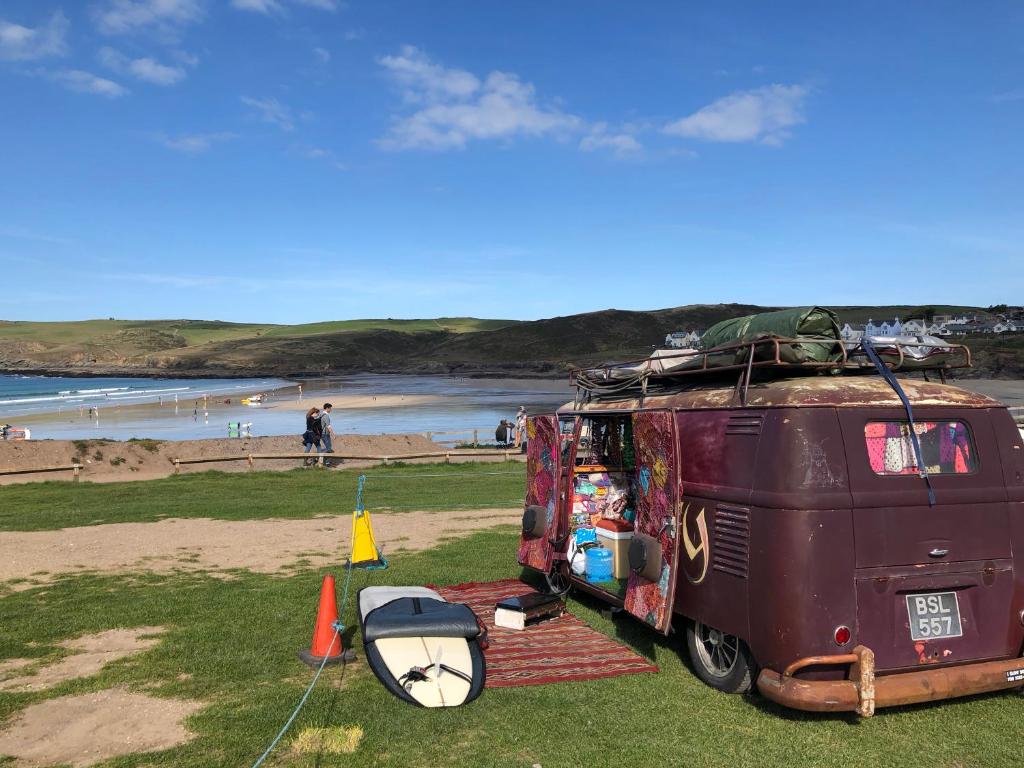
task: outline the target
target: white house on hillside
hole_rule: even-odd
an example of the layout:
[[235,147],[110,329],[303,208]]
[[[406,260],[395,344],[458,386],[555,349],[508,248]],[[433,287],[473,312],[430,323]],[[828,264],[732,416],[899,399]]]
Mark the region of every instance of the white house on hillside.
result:
[[698,346],[702,333],[696,330],[684,332],[675,332],[667,334],[665,338],[665,347],[672,348],[693,348]]

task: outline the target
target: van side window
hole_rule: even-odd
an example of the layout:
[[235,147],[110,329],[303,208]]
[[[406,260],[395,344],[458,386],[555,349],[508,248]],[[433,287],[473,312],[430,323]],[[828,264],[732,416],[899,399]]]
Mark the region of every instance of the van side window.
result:
[[[977,471],[977,456],[969,428],[963,421],[938,421],[934,422],[916,422],[915,426],[925,467],[930,474],[968,474]],[[871,469],[878,475],[916,474],[918,470],[908,421],[872,421],[865,424],[864,435]]]

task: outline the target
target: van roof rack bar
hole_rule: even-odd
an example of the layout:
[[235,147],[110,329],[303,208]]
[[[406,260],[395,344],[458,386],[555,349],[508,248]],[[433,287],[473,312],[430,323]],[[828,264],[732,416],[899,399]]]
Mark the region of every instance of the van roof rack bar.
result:
[[[662,355],[584,368],[575,368],[570,371],[570,385],[597,395],[614,395],[640,389],[647,395],[650,383],[702,375],[713,375],[736,370],[743,371],[743,394],[748,387],[753,368],[766,368],[789,372],[801,371],[864,372],[874,370],[874,366],[865,353],[863,343],[832,339],[768,337],[751,341],[736,342],[706,350],[683,350]],[[881,356],[886,367],[892,371],[938,371],[943,381],[948,370],[973,367],[970,349],[963,344],[923,341],[906,341],[894,339],[881,343],[877,340],[872,342],[874,350]],[[782,359],[783,347],[790,344],[811,345],[826,345],[834,349],[837,356],[836,360],[788,362]],[[740,362],[714,366],[713,358],[741,351],[746,351],[745,359]],[[654,366],[659,363],[694,360],[694,366],[673,370],[656,370]],[[933,362],[919,355],[920,349],[935,349]],[[624,373],[628,368],[639,368],[631,375],[613,377],[614,372]],[[911,348],[917,350],[918,355],[907,355]]]

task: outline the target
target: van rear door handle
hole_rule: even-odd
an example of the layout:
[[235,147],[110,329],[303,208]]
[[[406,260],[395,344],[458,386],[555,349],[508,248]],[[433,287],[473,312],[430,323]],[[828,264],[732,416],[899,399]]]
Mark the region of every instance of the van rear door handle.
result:
[[932,548],[929,553],[930,557],[939,558],[945,557],[949,553],[949,549]]

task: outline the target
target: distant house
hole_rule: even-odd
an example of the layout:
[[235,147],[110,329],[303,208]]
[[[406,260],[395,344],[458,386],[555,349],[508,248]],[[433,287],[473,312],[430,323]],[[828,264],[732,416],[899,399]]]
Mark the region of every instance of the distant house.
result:
[[875,324],[870,317],[864,329],[864,334],[868,336],[897,336],[903,334],[903,326],[898,316],[893,322],[883,321],[879,324]]
[[842,339],[846,341],[858,341],[863,337],[865,330],[865,326],[861,324],[852,324],[848,322],[842,326],[840,333]]
[[674,332],[666,335],[665,340],[665,347],[670,348],[677,348],[684,349],[697,347],[703,332],[696,330]]
[[953,314],[935,314],[932,321],[939,326],[951,324],[966,324],[972,320],[978,319],[976,316],[972,316],[962,315],[958,316]]
[[922,335],[928,333],[929,327],[926,321],[922,320],[911,319],[906,321],[902,325],[903,334],[908,335]]

